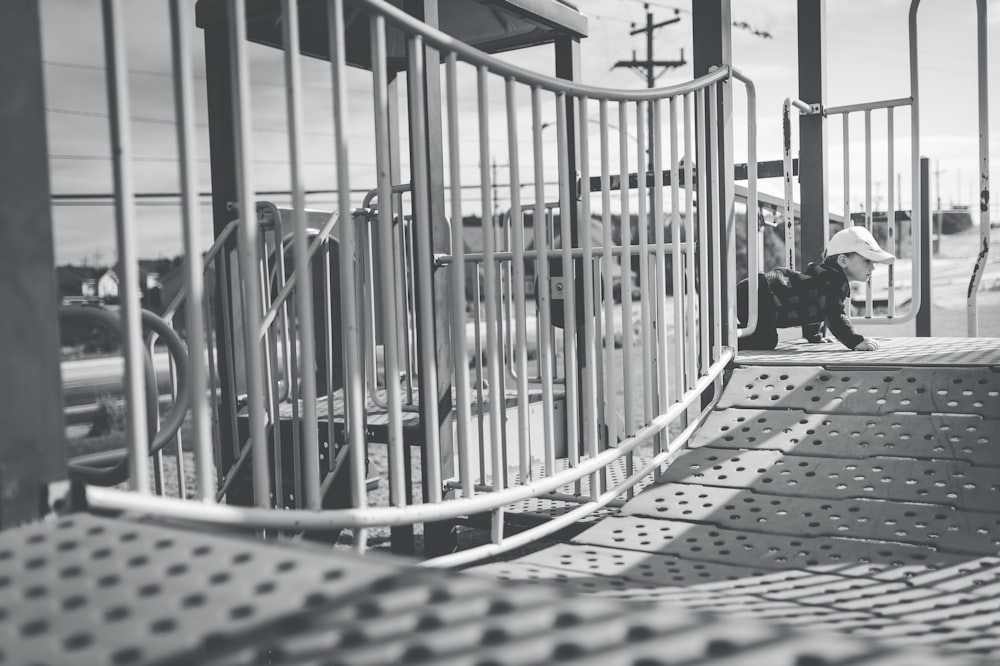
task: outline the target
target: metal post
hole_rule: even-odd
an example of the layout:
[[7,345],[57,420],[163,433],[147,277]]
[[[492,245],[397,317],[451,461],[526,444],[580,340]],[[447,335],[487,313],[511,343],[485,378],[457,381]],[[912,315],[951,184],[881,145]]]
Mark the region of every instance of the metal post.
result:
[[[799,167],[801,208],[800,242],[802,267],[810,261],[819,261],[825,242],[823,221],[828,217],[828,186],[826,169],[827,137],[825,117],[821,114],[811,114],[800,117],[800,163]],[[825,26],[826,0],[798,0],[798,98],[811,105],[826,105],[826,41]]]
[[5,92],[0,98],[0,154],[11,156],[0,167],[0,312],[0,374],[9,388],[0,404],[0,421],[3,425],[4,442],[0,451],[0,530],[41,518],[49,482],[65,478],[66,455],[59,359],[59,329],[56,312],[57,295],[47,156],[39,2],[21,1],[0,3],[0,21],[10,32],[0,43],[0,85]]
[[[427,341],[420,359],[421,420],[426,424],[430,421],[437,430],[437,446],[424,448],[424,456],[433,456],[437,461],[424,460],[422,468],[424,500],[437,502],[454,491],[444,492],[442,479],[452,478],[455,471],[453,438],[452,434],[450,320],[447,315],[449,287],[447,270],[435,270],[433,253],[448,253],[451,241],[444,200],[444,175],[441,84],[438,51],[424,44],[424,62],[436,64],[425,66],[421,81],[408,82],[422,87],[422,127],[411,127],[411,161],[414,141],[424,140],[426,148],[424,159],[428,220],[417,220],[414,231],[418,239],[418,251],[415,256],[416,292],[431,297],[418,306],[418,319],[429,316],[434,338]],[[455,546],[455,531],[453,521],[425,524],[424,555],[431,557],[451,552]],[[439,27],[438,0],[414,0],[405,4],[406,11],[433,27]],[[411,108],[411,121],[415,118]]]
[[[199,5],[197,13],[197,25],[204,29],[206,82],[213,226],[215,239],[219,237],[235,216],[229,209],[229,202],[235,201],[237,196],[234,137],[232,131],[232,92],[230,74],[231,67],[229,39],[224,10],[219,16],[209,16],[204,9],[207,5]],[[232,292],[229,252],[222,251],[217,260],[214,301],[217,305],[214,313],[215,317],[217,370],[220,385],[219,415],[221,470],[224,474],[238,459],[238,430],[234,395],[237,390],[234,375],[235,365],[232,340],[234,333],[230,319],[229,303]],[[249,504],[253,502],[252,488],[245,482],[231,485],[226,497],[227,504]]]
[[928,232],[930,228],[929,219],[930,215],[929,196],[929,159],[923,156],[920,160],[920,193],[921,203],[919,220],[911,220],[911,224],[919,224],[920,234],[920,245],[919,250],[923,269],[920,273],[920,305],[916,317],[916,336],[921,337],[931,337],[931,240]]
[[[581,231],[589,234],[589,220],[580,220],[579,209],[576,203],[579,191],[575,183],[578,169],[576,108],[574,110],[574,97],[563,95],[566,144],[566,165],[565,172],[570,180],[571,195],[568,210],[560,209],[560,215],[569,217],[569,247],[579,247]],[[557,77],[573,81],[580,80],[580,43],[577,37],[557,36],[555,40],[555,73]],[[567,331],[573,330],[576,337],[574,355],[565,354],[564,364],[574,363],[577,367],[572,371],[567,367],[565,373],[566,381],[577,380],[585,376],[585,348],[591,341],[586,340],[583,328],[568,327]],[[579,318],[582,312],[582,282],[573,280],[571,276],[564,276],[568,284],[576,284],[576,289],[565,297],[574,299],[575,308],[567,309]],[[585,277],[582,258],[573,261],[573,275]],[[584,433],[584,414],[577,412],[578,422],[576,432]],[[570,439],[567,445],[583,447],[582,441],[575,443]],[[564,235],[562,246],[566,247],[566,239]]]
[[[719,225],[709,225],[706,236],[699,240],[701,253],[710,253],[709,248],[715,247],[717,235],[720,266],[708,265],[708,284],[702,283],[701,288],[710,294],[719,293],[727,300],[719,313],[719,321],[713,321],[716,311],[705,311],[709,319],[701,324],[710,330],[727,331],[726,335],[712,342],[714,353],[723,340],[736,340],[735,302],[727,302],[735,299],[735,247],[728,243],[726,230],[735,222],[732,164],[732,82],[727,80],[715,96],[717,125],[714,129],[717,135],[716,152],[707,155],[704,162],[697,165],[699,185],[713,172],[713,164],[722,176],[717,183],[717,189],[698,202],[699,211],[704,207],[710,211],[709,219],[721,221]],[[731,0],[704,0],[693,4],[694,60],[694,76],[702,76],[715,67],[730,67],[732,63],[732,21]],[[711,401],[714,393],[709,390],[703,397],[703,407]],[[696,122],[705,122],[714,115],[707,113],[696,118]],[[710,208],[717,201],[718,211]]]

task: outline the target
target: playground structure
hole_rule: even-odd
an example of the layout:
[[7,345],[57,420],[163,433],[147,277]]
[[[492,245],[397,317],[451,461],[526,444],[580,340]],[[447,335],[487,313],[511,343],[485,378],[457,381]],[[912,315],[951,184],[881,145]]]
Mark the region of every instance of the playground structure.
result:
[[[587,20],[560,2],[471,3],[502,19],[491,33],[480,14],[464,25],[445,4],[421,20],[379,0],[241,3],[200,0],[196,18],[179,2],[170,3],[187,256],[197,256],[190,42],[196,25],[205,32],[215,243],[201,264],[189,261],[186,289],[166,310],[167,324],[183,311],[186,354],[169,327],[153,323],[178,365],[175,410],[161,421],[148,394],[141,312],[137,309],[133,197],[119,6],[104,3],[123,295],[129,449],[66,462],[62,436],[10,401],[18,446],[4,455],[4,528],[59,511],[63,518],[5,532],[1,562],[23,562],[32,575],[16,582],[33,599],[52,598],[59,580],[75,586],[74,558],[100,560],[84,577],[161,597],[151,560],[215,552],[233,560],[185,564],[170,595],[183,608],[228,608],[223,624],[141,602],[118,616],[153,634],[140,645],[111,628],[114,614],[67,632],[35,606],[5,608],[4,658],[46,661],[68,651],[94,662],[244,662],[247,651],[291,662],[301,653],[288,635],[359,663],[472,660],[519,631],[489,624],[507,589],[473,579],[464,582],[306,547],[227,540],[209,532],[237,528],[273,540],[335,540],[346,529],[362,553],[371,527],[391,527],[394,550],[409,551],[421,524],[426,566],[462,567],[614,512],[560,549],[478,568],[496,577],[561,579],[581,591],[698,609],[731,610],[855,633],[822,657],[829,663],[916,663],[905,651],[920,637],[955,663],[994,651],[992,582],[995,478],[990,422],[999,416],[996,339],[902,341],[861,360],[820,348],[738,355],[734,291],[739,269],[762,271],[759,171],[754,84],[728,61],[729,2],[696,3],[695,79],[683,85],[640,91],[598,89],[571,80]],[[540,628],[517,663],[654,654],[677,632],[694,637],[686,661],[781,655],[791,661],[816,649],[808,636],[681,611],[673,620],[639,620],[641,605],[607,606],[519,588],[517,594],[537,599]],[[870,288],[864,319],[896,323],[928,316],[923,280],[929,244],[919,156],[919,100],[914,72],[910,98],[831,108],[805,90],[787,104],[801,110],[801,210],[781,201],[788,264],[796,262],[795,217],[824,222],[800,225],[800,261],[816,260],[833,221],[848,224],[851,206],[835,217],[824,206],[822,124],[831,116],[886,110],[892,173],[895,112],[909,108],[912,278],[905,311],[890,272],[887,315],[875,315]],[[253,42],[284,48],[293,193],[290,209],[255,197],[245,35]],[[303,137],[299,52],[331,61],[338,200],[334,211],[308,211],[301,182]],[[361,203],[353,195],[347,67],[369,69],[377,182]],[[10,238],[24,252],[9,264],[37,275],[51,269],[51,229],[39,231],[22,219],[47,180],[20,189]],[[984,251],[970,269],[969,334],[978,334],[975,295],[989,252],[985,55],[979,56]],[[167,497],[162,458],[188,412],[197,483]],[[375,617],[421,623],[415,599],[464,600],[424,624],[435,638],[396,637],[376,646]],[[521,69],[483,52],[554,42],[557,79]],[[52,340],[36,339],[3,357],[51,370],[59,355]],[[481,249],[465,247],[465,184],[478,185]],[[490,543],[453,553],[456,520],[490,525]],[[512,205],[495,226],[488,221],[497,162],[506,168]],[[447,621],[473,605],[477,638],[448,648]],[[832,595],[814,615],[785,605],[787,588]],[[745,164],[735,159],[733,97],[747,99]],[[728,505],[761,502],[771,501],[766,528],[751,525]],[[842,511],[881,518],[829,527],[800,519],[810,511],[839,519]],[[233,583],[239,563],[264,562],[253,594]],[[40,372],[24,397],[51,403],[51,373]],[[370,505],[367,490],[376,471],[389,489],[388,505]],[[268,607],[251,598],[269,584],[296,591]],[[862,589],[875,610],[859,615],[839,589]],[[890,192],[885,232],[892,243],[901,193]],[[920,438],[931,450],[860,450]],[[56,614],[88,605],[83,589],[65,598]],[[914,598],[936,604],[936,618],[900,604]],[[822,14],[822,3],[799,3],[805,24]],[[916,1],[911,8],[911,66],[916,73]],[[203,574],[223,586],[194,601]],[[373,447],[384,447],[385,470],[366,465]],[[985,1],[979,0],[980,52],[985,53]],[[354,616],[340,602],[371,594]],[[666,547],[643,538],[654,519]],[[702,492],[692,516],[682,495]],[[789,137],[782,175],[792,181]],[[7,8],[13,18],[31,24],[30,12]],[[271,572],[313,571],[274,581]],[[869,189],[864,224],[874,223]],[[419,499],[411,475],[420,460]],[[813,437],[809,455],[793,446]],[[3,572],[3,595],[17,578]],[[474,134],[477,153],[461,148]]]

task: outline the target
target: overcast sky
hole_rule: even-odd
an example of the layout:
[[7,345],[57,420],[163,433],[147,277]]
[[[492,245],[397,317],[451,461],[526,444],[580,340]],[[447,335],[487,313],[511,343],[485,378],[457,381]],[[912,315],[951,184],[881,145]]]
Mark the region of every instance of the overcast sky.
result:
[[[112,192],[99,0],[42,0],[42,20],[51,187],[54,195]],[[920,35],[922,152],[940,172],[939,184],[932,180],[932,202],[940,188],[941,204],[974,204],[978,189],[975,0],[922,0],[919,11]],[[909,96],[907,32],[908,0],[831,1],[827,3],[827,103],[832,106]],[[178,187],[166,0],[124,1],[135,185],[137,192],[176,192]],[[758,159],[781,159],[781,107],[784,99],[797,94],[795,1],[791,0],[733,0],[734,31],[734,64],[755,82],[758,95]],[[638,73],[613,65],[620,60],[645,57],[645,38],[628,36],[632,23],[645,24],[645,9],[639,0],[574,0],[589,19],[590,37],[582,43],[582,78],[586,83],[617,88],[643,88],[645,83]],[[258,190],[287,190],[289,186],[283,71],[279,52],[258,46],[251,50],[255,175]],[[56,262],[114,263],[113,209],[107,202],[55,200]],[[329,68],[319,62],[304,61],[306,187],[332,188],[335,176]],[[374,187],[368,72],[351,71],[352,188]],[[144,199],[138,207],[140,255],[149,257],[171,256],[181,251],[177,203],[169,199]],[[674,60],[692,55],[690,2],[649,2],[656,23],[679,15],[680,21],[655,32],[654,58]],[[1000,57],[1000,0],[990,0],[991,158],[994,174],[1000,171]],[[208,154],[201,33],[195,33],[195,48],[198,169],[203,191],[208,189]],[[885,116],[874,116],[873,197],[884,207],[889,176],[884,160]],[[836,212],[842,211],[841,121],[830,121],[830,206]],[[742,88],[737,86],[734,126],[737,160],[745,160],[746,123]],[[545,73],[551,65],[551,46],[506,57],[513,62]],[[863,170],[863,124],[860,116],[851,124],[852,177]],[[901,174],[903,206],[909,208],[909,148],[897,148],[896,172]],[[656,85],[676,84],[693,77],[689,66],[663,71]],[[896,142],[908,136],[908,114],[896,112]],[[203,239],[211,243],[211,221],[202,207]],[[863,202],[864,191],[852,184],[852,208]],[[781,194],[780,178],[762,185],[764,191]],[[311,207],[333,206],[331,196],[312,198]],[[480,206],[472,201],[467,209],[478,214]],[[993,219],[1000,219],[1000,207],[993,205]]]

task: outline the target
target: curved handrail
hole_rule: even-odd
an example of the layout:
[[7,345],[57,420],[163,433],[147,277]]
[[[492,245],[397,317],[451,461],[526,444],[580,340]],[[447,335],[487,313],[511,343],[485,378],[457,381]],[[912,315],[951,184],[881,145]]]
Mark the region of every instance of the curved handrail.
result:
[[724,348],[720,356],[699,379],[694,390],[687,391],[683,397],[629,438],[622,440],[616,448],[607,449],[571,468],[525,485],[509,487],[500,492],[459,498],[440,504],[419,504],[402,507],[374,507],[322,510],[291,509],[278,511],[267,508],[200,504],[174,498],[143,495],[139,496],[121,491],[88,487],[86,493],[89,507],[114,511],[131,510],[148,511],[162,516],[213,524],[227,524],[250,528],[302,530],[318,530],[351,527],[395,526],[421,522],[445,520],[492,510],[527,499],[543,495],[598,471],[617,458],[632,452],[642,443],[654,437],[699,400],[703,392],[719,378],[735,356],[732,348]]
[[[498,543],[487,544],[420,562],[417,566],[438,567],[454,567],[502,554],[529,544],[538,539],[555,533],[571,525],[580,519],[606,506],[616,499],[632,489],[635,485],[667,463],[688,441],[694,435],[711,413],[721,397],[720,391],[703,410],[699,417],[695,419],[679,434],[671,438],[670,446],[656,455],[644,465],[615,486],[606,490],[597,497],[565,513],[539,525],[519,533]],[[718,374],[710,371],[712,383]],[[724,355],[727,364],[733,357]]]
[[756,330],[759,318],[758,301],[758,281],[756,277],[760,269],[760,226],[758,220],[758,174],[757,170],[756,133],[757,118],[756,111],[756,89],[754,83],[738,69],[732,68],[732,76],[746,86],[747,96],[748,153],[747,157],[748,173],[748,193],[746,207],[747,212],[748,296],[748,308],[746,327],[737,330],[737,338],[752,335]]
[[[213,244],[203,257],[203,264],[205,271],[224,246],[226,242],[238,226],[239,220],[237,219],[231,221],[226,225]],[[186,297],[187,293],[187,285],[185,283],[168,306],[160,316],[166,322],[171,322],[173,317]]]
[[665,87],[642,89],[616,89],[600,87],[548,76],[502,61],[441,31],[431,27],[383,0],[357,0],[353,4],[384,16],[386,22],[406,32],[418,35],[429,45],[442,50],[454,52],[459,59],[476,66],[487,67],[490,72],[512,78],[521,83],[528,84],[554,92],[587,97],[594,100],[621,101],[654,100],[689,93],[729,77],[729,68],[722,67],[690,81]]
[[[177,368],[178,390],[171,410],[158,426],[155,421],[155,410],[147,410],[151,442],[149,448],[149,455],[157,453],[172,439],[183,423],[190,401],[190,391],[187,379],[187,354],[183,342],[165,320],[148,310],[141,310],[142,323],[161,337],[165,342]],[[86,456],[70,460],[68,464],[70,477],[75,480],[105,485],[116,484],[128,479],[128,449]],[[68,319],[95,319],[106,326],[108,331],[117,336],[121,337],[121,317],[104,308],[62,306],[59,311],[60,317]],[[155,378],[152,371],[152,363],[147,352],[146,357],[146,382],[147,400],[157,400]]]
[[[278,314],[282,306],[291,293],[296,283],[297,268],[286,278],[283,286],[272,302],[268,310],[263,317],[257,335],[258,339],[262,339]],[[322,244],[331,234],[339,219],[339,211],[334,211],[324,225],[319,230],[309,229],[309,233],[312,237],[312,241],[307,249],[307,256],[310,262]]]

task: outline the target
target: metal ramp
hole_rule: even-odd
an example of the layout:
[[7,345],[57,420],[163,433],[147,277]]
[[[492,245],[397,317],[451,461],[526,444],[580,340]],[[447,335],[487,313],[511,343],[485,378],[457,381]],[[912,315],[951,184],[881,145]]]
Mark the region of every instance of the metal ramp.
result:
[[576,591],[638,602],[675,605],[824,631],[835,630],[877,639],[888,646],[924,646],[937,652],[933,659],[913,663],[949,663],[944,655],[992,661],[1000,654],[1000,391],[1000,339],[923,339],[886,339],[878,352],[854,353],[837,346],[785,344],[775,351],[741,354],[713,414],[660,478],[626,505],[619,516],[603,520],[568,542],[509,561],[477,567],[478,572],[508,579],[556,581]]

